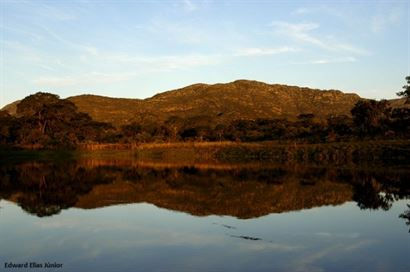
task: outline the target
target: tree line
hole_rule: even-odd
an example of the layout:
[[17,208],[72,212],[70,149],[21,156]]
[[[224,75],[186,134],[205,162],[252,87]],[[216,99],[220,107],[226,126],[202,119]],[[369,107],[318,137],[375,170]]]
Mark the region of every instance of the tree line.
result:
[[[410,184],[408,180],[409,171],[374,171],[345,168],[310,168],[306,167],[290,168],[285,167],[265,168],[204,169],[193,166],[162,168],[153,168],[110,165],[102,165],[90,168],[74,161],[66,161],[62,163],[44,163],[0,164],[0,199],[12,199],[26,211],[40,217],[52,215],[76,205],[81,197],[90,193],[96,186],[108,184],[121,186],[123,180],[130,184],[138,184],[133,193],[136,198],[127,201],[142,201],[154,204],[165,199],[168,207],[175,210],[188,211],[197,215],[205,215],[210,213],[227,214],[243,218],[251,218],[271,213],[339,203],[354,200],[360,209],[389,210],[395,201],[410,198]],[[101,196],[104,200],[104,193],[91,198],[96,200],[94,207],[99,207],[98,203],[108,206],[109,202],[99,202]],[[188,196],[191,209],[184,205],[187,201],[186,197],[182,199],[177,195],[189,192]],[[239,203],[246,203],[250,209],[231,209]],[[308,201],[302,201],[297,197],[300,192]],[[296,186],[302,190],[282,190]],[[404,219],[409,219],[408,212],[403,214]],[[111,204],[118,203],[113,195]],[[328,189],[337,191],[337,194],[331,193]],[[248,197],[253,194],[259,197]],[[303,186],[311,189],[303,190]],[[283,196],[278,198],[278,194]]]
[[[359,100],[351,110],[351,116],[343,115],[328,116],[325,120],[309,113],[301,114],[294,120],[278,119],[236,120],[226,124],[222,123],[215,124],[213,116],[196,116],[186,119],[176,116],[172,116],[163,122],[134,122],[120,127],[116,127],[109,123],[95,121],[86,113],[79,112],[75,104],[54,94],[39,92],[23,99],[17,106],[16,116],[12,116],[7,111],[0,111],[0,146],[16,146],[34,148],[73,148],[82,143],[112,143],[135,144],[153,142],[208,141],[233,141],[244,142],[267,141],[296,141],[321,143],[326,142],[374,139],[408,139],[410,135],[410,107],[391,108],[386,100]],[[397,94],[406,98],[409,104],[410,84],[410,77],[405,77],[409,84],[403,87],[406,90]]]

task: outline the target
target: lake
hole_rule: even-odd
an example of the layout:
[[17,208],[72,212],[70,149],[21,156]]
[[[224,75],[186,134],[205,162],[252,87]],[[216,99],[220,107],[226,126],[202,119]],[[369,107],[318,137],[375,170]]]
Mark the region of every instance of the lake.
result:
[[[409,255],[410,249],[410,168],[378,165],[345,165],[341,166],[305,164],[224,163],[210,162],[183,163],[116,158],[95,158],[86,156],[79,159],[55,160],[30,160],[1,164],[0,169],[0,259],[2,271],[127,271],[410,271]],[[22,268],[7,267],[21,264]]]

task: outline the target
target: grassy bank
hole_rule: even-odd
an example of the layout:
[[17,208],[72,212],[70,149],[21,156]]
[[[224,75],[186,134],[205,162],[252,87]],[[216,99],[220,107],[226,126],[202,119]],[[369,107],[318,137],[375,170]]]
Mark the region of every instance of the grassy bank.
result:
[[283,163],[288,162],[314,162],[327,164],[366,163],[379,162],[385,164],[391,164],[410,165],[410,140],[385,141],[362,141],[313,144],[290,142],[258,142],[252,143],[230,142],[193,142],[171,143],[151,143],[135,145],[93,145],[81,146],[77,151],[60,151],[8,150],[0,150],[1,161],[26,160],[61,160],[69,158],[85,158],[90,159],[97,158],[117,160],[130,160],[176,162],[250,162],[254,161]]
[[246,146],[230,147],[225,148],[217,153],[216,156],[219,160],[238,161],[254,161],[252,160],[283,162],[312,162],[340,164],[351,163],[356,163],[379,162],[385,164],[402,164],[400,165],[410,164],[410,141],[367,141],[363,142],[345,142],[318,144],[276,144],[257,146],[250,148]]
[[259,161],[282,162],[309,162],[332,163],[336,164],[351,163],[380,162],[384,164],[393,164],[410,165],[410,141],[401,140],[403,141],[381,141],[343,142],[319,144],[284,143],[276,142],[244,143],[228,142],[206,143],[183,143],[161,144],[152,144],[142,145],[134,150],[139,158],[163,159],[172,160],[189,159],[193,161],[202,160],[210,160],[236,162]]

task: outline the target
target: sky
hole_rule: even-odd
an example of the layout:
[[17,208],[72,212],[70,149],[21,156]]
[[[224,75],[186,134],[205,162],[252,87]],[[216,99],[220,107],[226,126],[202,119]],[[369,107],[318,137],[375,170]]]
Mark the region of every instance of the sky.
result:
[[323,89],[337,89],[347,92],[354,92],[363,97],[376,99],[393,98],[405,83],[405,76],[410,75],[410,1],[335,1],[189,0],[160,1],[102,0],[88,0],[52,1],[0,0],[0,107],[39,91],[50,92],[65,97],[82,94],[95,94],[114,97],[147,98],[157,93],[201,82],[210,84],[245,79]]

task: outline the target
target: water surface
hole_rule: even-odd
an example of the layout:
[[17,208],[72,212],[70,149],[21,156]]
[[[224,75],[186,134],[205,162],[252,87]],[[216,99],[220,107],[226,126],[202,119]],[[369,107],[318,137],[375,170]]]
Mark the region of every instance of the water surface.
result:
[[0,262],[4,271],[17,271],[4,268],[3,263],[47,262],[64,264],[60,269],[35,269],[47,271],[409,271],[408,255],[410,251],[409,212],[410,185],[408,179],[410,170],[405,167],[396,168],[353,166],[326,167],[302,165],[230,164],[197,164],[147,163],[136,161],[82,159],[78,161],[42,162],[32,161],[0,166]]

